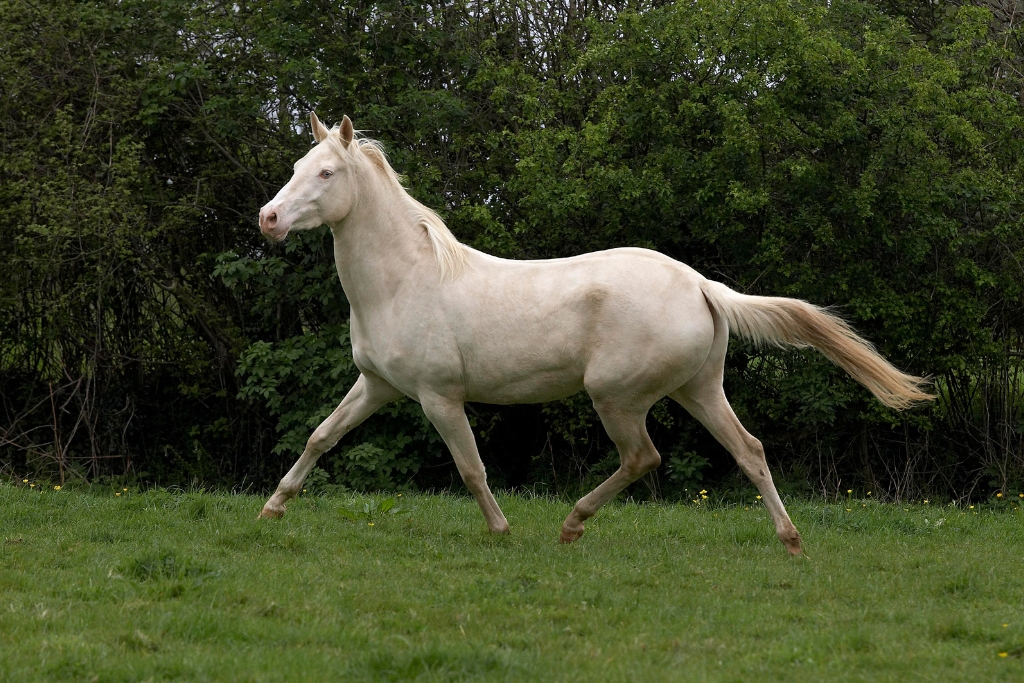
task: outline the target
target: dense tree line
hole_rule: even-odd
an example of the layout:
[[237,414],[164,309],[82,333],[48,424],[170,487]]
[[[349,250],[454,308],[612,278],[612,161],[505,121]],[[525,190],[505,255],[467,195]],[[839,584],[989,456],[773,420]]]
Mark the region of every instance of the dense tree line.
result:
[[[461,241],[511,259],[555,257],[630,244],[658,249],[743,292],[799,297],[837,309],[901,368],[936,378],[937,403],[905,414],[890,412],[814,352],[731,346],[726,389],[749,430],[760,437],[791,488],[828,493],[860,485],[884,495],[982,495],[1024,484],[1024,267],[1021,7],[1015,3],[766,0],[675,3],[513,0],[465,3],[111,0],[36,3],[0,0],[0,203],[6,212],[0,245],[0,465],[8,475],[130,477],[167,484],[265,485],[275,481],[353,381],[345,306],[325,228],[270,246],[257,233],[255,214],[289,176],[291,164],[311,144],[305,118],[313,108],[328,122],[349,113],[358,127],[382,141],[415,197],[439,210]],[[492,482],[560,492],[585,486],[614,469],[616,457],[584,395],[540,407],[470,407]],[[324,457],[310,484],[371,488],[448,486],[457,476],[441,443],[414,403],[390,405]],[[665,464],[632,493],[676,497],[697,486],[737,482],[729,456],[675,405],[654,408],[648,424]]]

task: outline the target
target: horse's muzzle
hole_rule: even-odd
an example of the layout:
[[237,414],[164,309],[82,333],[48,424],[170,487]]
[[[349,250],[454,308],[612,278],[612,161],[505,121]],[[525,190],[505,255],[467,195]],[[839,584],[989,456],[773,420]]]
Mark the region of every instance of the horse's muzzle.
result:
[[282,224],[277,209],[268,205],[261,209],[259,216],[259,223],[261,231],[264,235],[273,241],[279,241],[284,239],[288,232],[288,227]]

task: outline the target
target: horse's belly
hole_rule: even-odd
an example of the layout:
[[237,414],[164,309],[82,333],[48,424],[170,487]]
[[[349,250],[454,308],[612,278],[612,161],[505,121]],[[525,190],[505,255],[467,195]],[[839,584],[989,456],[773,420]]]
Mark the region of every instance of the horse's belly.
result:
[[463,379],[467,400],[501,404],[544,402],[572,395],[582,389],[588,344],[586,331],[579,315],[570,310],[562,310],[559,314],[519,310],[505,311],[503,315],[482,314],[464,328],[467,333],[459,337],[458,345],[462,362]]
[[465,381],[466,401],[499,404],[535,403],[555,400],[572,395],[583,389],[582,373],[569,369],[538,368],[525,372],[507,372],[508,368],[500,368],[496,364],[490,368],[477,372],[467,371]]

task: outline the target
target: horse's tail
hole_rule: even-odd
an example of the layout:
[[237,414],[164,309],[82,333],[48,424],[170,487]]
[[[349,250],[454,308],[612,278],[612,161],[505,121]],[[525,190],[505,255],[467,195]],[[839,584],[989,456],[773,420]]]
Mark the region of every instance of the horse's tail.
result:
[[884,405],[901,410],[937,397],[927,391],[929,380],[901,372],[876,352],[871,344],[857,335],[845,321],[823,309],[798,299],[744,295],[734,291],[721,283],[705,280],[700,285],[708,304],[726,320],[729,330],[741,337],[759,344],[789,345],[799,347],[813,346],[872,392]]

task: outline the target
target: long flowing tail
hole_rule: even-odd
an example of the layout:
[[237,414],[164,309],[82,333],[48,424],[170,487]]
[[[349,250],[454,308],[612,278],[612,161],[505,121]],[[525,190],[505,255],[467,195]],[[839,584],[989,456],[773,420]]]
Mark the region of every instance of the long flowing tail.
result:
[[797,299],[754,296],[741,294],[718,282],[703,280],[701,288],[709,304],[727,321],[730,331],[754,343],[816,348],[869,390],[885,405],[900,410],[934,399],[935,395],[926,391],[929,380],[901,372],[875,351],[871,344],[857,335],[845,321],[821,308]]

